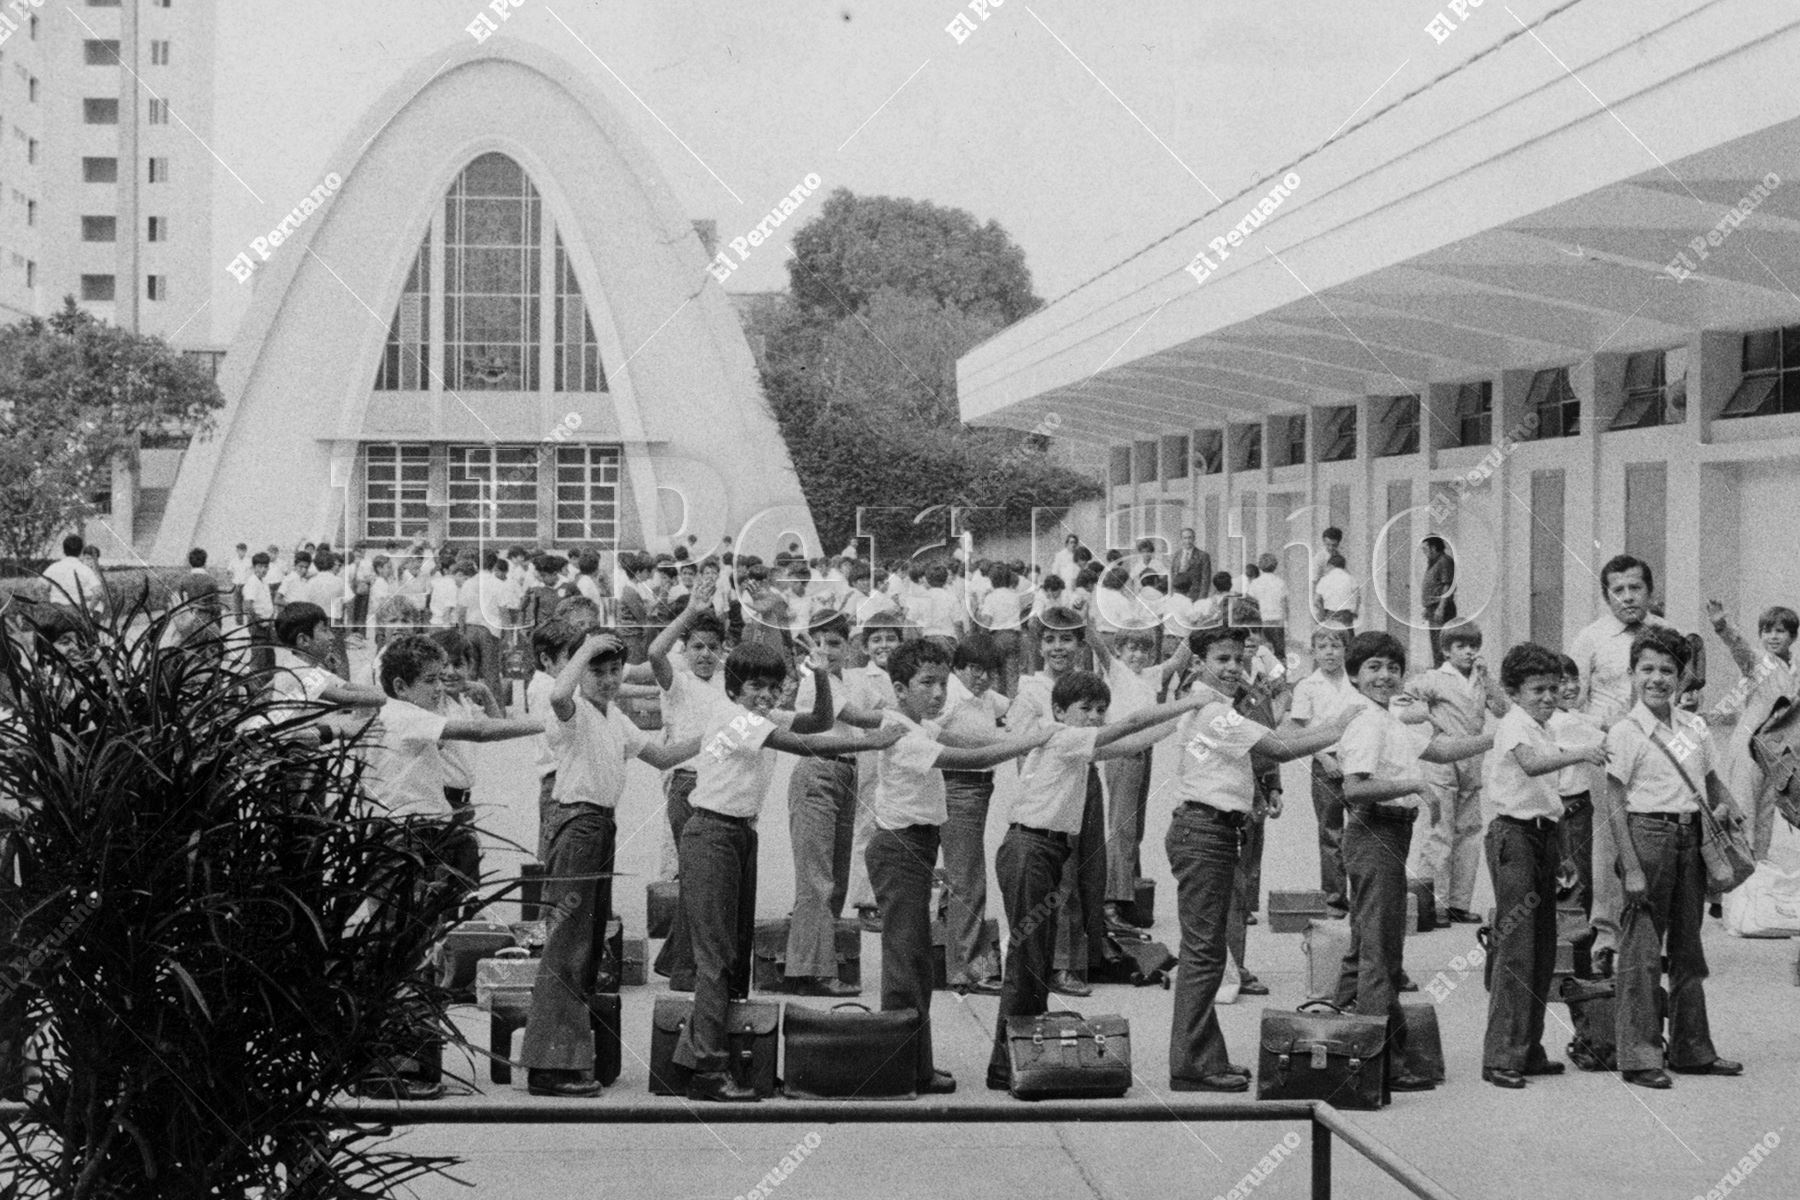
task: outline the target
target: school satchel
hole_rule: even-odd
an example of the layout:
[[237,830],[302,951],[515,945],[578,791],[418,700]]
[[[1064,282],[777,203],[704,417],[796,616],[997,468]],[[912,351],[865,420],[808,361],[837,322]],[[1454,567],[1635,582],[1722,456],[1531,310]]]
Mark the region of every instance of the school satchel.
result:
[[783,1094],[793,1098],[915,1099],[921,1017],[916,1009],[876,1012],[861,1004],[844,1002],[825,1012],[795,1004],[787,1004],[782,1019],[782,1051],[785,1064]]
[[1086,1018],[1068,1011],[1007,1019],[1007,1036],[1012,1096],[1022,1100],[1120,1097],[1128,1091],[1132,1082],[1130,1033],[1127,1019],[1116,1014]]
[[1341,1109],[1380,1109],[1385,1092],[1387,1017],[1348,1014],[1327,1001],[1311,1001],[1292,1012],[1265,1008],[1260,1024],[1257,1099],[1324,1100]]
[[1659,739],[1652,737],[1652,741],[1676,769],[1697,802],[1702,863],[1711,889],[1721,893],[1732,891],[1749,879],[1755,870],[1755,854],[1744,820],[1734,809],[1727,809],[1724,818],[1715,812],[1706,793],[1695,786],[1679,758]]
[[[729,1073],[739,1083],[753,1088],[761,1098],[773,1097],[779,1085],[776,1072],[778,1047],[777,1036],[781,1006],[777,1003],[736,999],[729,1004],[726,1024]],[[652,1035],[649,1068],[649,1090],[653,1095],[685,1095],[694,1071],[675,1062],[674,1051],[691,1013],[692,1001],[684,997],[664,995],[656,998],[652,1016]]]
[[621,1001],[618,993],[594,993],[589,1000],[590,1023],[594,1041],[595,1055],[594,1078],[604,1086],[612,1086],[618,1079],[622,1070]]
[[1568,1007],[1574,1036],[1566,1048],[1567,1057],[1578,1069],[1596,1072],[1609,1072],[1617,1069],[1616,1054],[1616,989],[1614,979],[1584,980],[1565,978],[1561,984],[1559,997]]
[[647,886],[646,904],[647,918],[647,935],[651,938],[666,938],[670,936],[679,902],[679,881],[652,881]]
[[1121,939],[1109,934],[1105,940],[1107,954],[1103,961],[1090,967],[1092,980],[1099,983],[1127,984],[1136,987],[1159,986],[1166,990],[1171,987],[1171,972],[1177,963],[1177,958],[1166,945],[1148,940]]
[[1800,786],[1796,786],[1796,778],[1800,773],[1800,704],[1793,696],[1782,696],[1776,700],[1769,715],[1752,734],[1750,747],[1753,759],[1764,773],[1760,799],[1764,803],[1772,804],[1791,827],[1800,828]]

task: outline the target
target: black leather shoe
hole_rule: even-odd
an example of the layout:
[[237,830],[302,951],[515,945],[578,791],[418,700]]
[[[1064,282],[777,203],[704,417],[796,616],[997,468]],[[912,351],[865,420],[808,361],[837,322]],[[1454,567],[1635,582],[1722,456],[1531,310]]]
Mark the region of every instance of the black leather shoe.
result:
[[1234,1093],[1247,1091],[1250,1081],[1247,1075],[1225,1072],[1197,1078],[1171,1078],[1169,1085],[1170,1091],[1183,1092],[1203,1092]]
[[1723,915],[1722,902],[1714,901],[1708,905],[1708,915],[1714,919],[1722,919]]
[[1401,993],[1415,992],[1419,991],[1419,985],[1408,976],[1402,973],[1401,980],[1398,989]]
[[1252,1071],[1250,1067],[1237,1064],[1228,1064],[1225,1073],[1228,1074],[1238,1075],[1247,1078],[1252,1075]]
[[1240,983],[1239,994],[1243,996],[1266,996],[1270,994],[1269,987],[1257,977],[1252,975],[1244,977]]
[[366,1078],[351,1088],[352,1093],[362,1098],[417,1102],[439,1100],[444,1094],[444,1086],[439,1083],[430,1083],[397,1075],[383,1075]]
[[1443,913],[1445,920],[1451,923],[1478,924],[1484,923],[1484,918],[1477,914],[1468,910],[1453,908],[1446,908]]
[[1502,1088],[1511,1089],[1523,1089],[1526,1085],[1526,1080],[1523,1073],[1516,1070],[1500,1068],[1484,1068],[1481,1075],[1484,1080]]
[[1667,1072],[1661,1069],[1647,1069],[1641,1070],[1624,1071],[1622,1075],[1625,1082],[1650,1089],[1663,1090],[1671,1088],[1673,1082]]
[[1072,972],[1064,970],[1054,972],[1048,983],[1049,990],[1058,994],[1080,997],[1092,996],[1092,987]]
[[953,1094],[956,1090],[956,1082],[953,1076],[948,1072],[937,1069],[930,1080],[919,1085],[918,1092],[922,1095]]
[[1697,1075],[1739,1076],[1744,1072],[1743,1063],[1716,1058],[1713,1062],[1700,1066],[1672,1066],[1668,1069],[1680,1074]]
[[1521,1073],[1526,1076],[1553,1076],[1563,1074],[1567,1068],[1563,1062],[1547,1060],[1539,1063],[1527,1066]]
[[546,1069],[530,1069],[527,1073],[528,1092],[533,1095],[572,1098],[596,1097],[602,1094],[602,1085],[596,1080],[583,1078],[578,1072]]
[[858,985],[845,982],[835,977],[816,977],[808,980],[797,989],[802,995],[840,998],[860,995],[862,990]]
[[1415,1092],[1426,1091],[1436,1089],[1437,1081],[1422,1076],[1410,1075],[1399,1075],[1388,1078],[1387,1086],[1390,1091],[1403,1092]]
[[1256,913],[1250,913],[1245,915],[1245,922],[1247,926],[1253,926],[1259,924],[1259,919]]
[[996,1072],[991,1070],[986,1073],[986,1086],[989,1090],[998,1091],[1010,1091],[1010,1076],[1005,1072]]
[[711,1072],[693,1075],[687,1093],[687,1099],[698,1101],[725,1102],[755,1102],[761,1099],[754,1088],[738,1082],[725,1072]]

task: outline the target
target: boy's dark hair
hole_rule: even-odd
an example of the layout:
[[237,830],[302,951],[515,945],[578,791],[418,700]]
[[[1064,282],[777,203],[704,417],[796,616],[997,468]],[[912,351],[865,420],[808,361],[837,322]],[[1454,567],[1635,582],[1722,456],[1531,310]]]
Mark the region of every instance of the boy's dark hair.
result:
[[296,646],[299,636],[311,634],[321,623],[329,628],[329,619],[323,608],[310,602],[293,602],[284,606],[275,618],[274,626],[276,638],[280,645],[290,648]]
[[689,626],[685,640],[690,641],[697,635],[712,634],[722,645],[726,639],[726,625],[716,612],[706,611],[697,616]]
[[578,615],[593,623],[597,624],[601,614],[600,607],[594,600],[582,595],[565,596],[558,601],[552,612],[552,617],[571,623]]
[[1557,654],[1534,642],[1525,642],[1510,648],[1502,658],[1500,680],[1502,687],[1509,691],[1517,691],[1531,676],[1546,675],[1561,680],[1561,664]]
[[1095,702],[1102,706],[1110,706],[1111,696],[1110,688],[1100,676],[1090,671],[1075,670],[1067,673],[1058,679],[1053,688],[1051,700],[1053,713],[1058,710],[1063,710],[1083,701]]
[[79,534],[71,534],[64,537],[62,541],[62,548],[64,555],[72,557],[79,556],[83,553],[85,545],[84,540]]
[[1341,542],[1343,539],[1343,530],[1334,525],[1325,528],[1322,532],[1321,536],[1322,540],[1332,540]]
[[258,552],[250,557],[252,566],[269,566],[271,562],[270,556],[265,552]]
[[1579,667],[1573,658],[1566,654],[1558,655],[1560,674],[1564,680],[1572,678],[1579,679],[1580,675]]
[[1621,575],[1633,569],[1640,569],[1648,592],[1654,592],[1654,579],[1652,569],[1649,564],[1640,559],[1628,554],[1619,554],[1608,560],[1602,567],[1600,573],[1600,586],[1603,594],[1607,591],[1611,576],[1617,574]]
[[548,554],[539,554],[532,561],[532,565],[535,570],[542,574],[554,577],[560,574],[567,566],[567,560],[560,556]]
[[554,617],[536,627],[532,634],[532,646],[535,664],[541,669],[546,658],[553,662],[573,652],[579,645],[583,636],[574,626],[559,618]]
[[879,630],[891,630],[903,637],[907,626],[901,615],[888,611],[883,611],[874,615],[857,630],[856,638],[865,644],[872,633]]
[[899,687],[907,686],[923,667],[930,665],[949,668],[951,664],[951,654],[935,641],[925,638],[919,638],[905,643],[895,649],[889,659],[887,670],[893,684]]
[[1434,550],[1440,554],[1449,554],[1448,545],[1443,537],[1436,535],[1431,535],[1421,539],[1421,546]]
[[1246,563],[1244,569],[1244,576],[1247,581],[1259,578],[1262,572],[1260,567],[1255,563]]
[[968,667],[980,667],[998,675],[1007,657],[994,638],[985,633],[976,633],[965,637],[958,642],[952,660],[952,668],[958,670]]
[[1010,567],[1002,563],[996,563],[990,568],[988,575],[995,589],[1008,588],[1012,587],[1016,580]]
[[728,697],[734,700],[748,683],[758,682],[780,686],[787,679],[787,662],[780,650],[760,641],[747,641],[732,650],[725,663],[725,689]]
[[927,586],[934,589],[946,586],[949,576],[949,570],[943,563],[937,563],[927,569],[924,576]]
[[448,628],[432,631],[428,636],[444,652],[451,665],[459,666],[474,662],[476,657],[472,643],[460,630]]
[[1215,591],[1221,593],[1229,593],[1232,589],[1233,581],[1232,577],[1228,571],[1217,571],[1212,577],[1211,583]]
[[1065,590],[1066,584],[1065,580],[1059,575],[1052,574],[1041,580],[1037,586],[1046,593],[1059,593]]
[[1077,546],[1073,553],[1073,558],[1076,564],[1080,565],[1084,565],[1093,561],[1093,554],[1091,549],[1084,544]]
[[1442,628],[1439,637],[1439,646],[1447,652],[1452,646],[1460,644],[1469,644],[1479,648],[1483,643],[1483,636],[1479,627],[1472,621],[1456,621]]
[[1130,578],[1128,569],[1122,565],[1115,564],[1106,570],[1099,583],[1102,587],[1112,590],[1122,590]]
[[1315,627],[1311,636],[1311,641],[1316,643],[1319,638],[1324,637],[1338,642],[1342,647],[1347,648],[1351,639],[1348,630],[1343,626],[1332,624],[1320,624]]
[[328,573],[336,568],[339,561],[336,555],[328,550],[321,549],[315,553],[313,561],[314,565],[320,573]]
[[457,559],[450,568],[450,574],[454,577],[472,578],[480,572],[476,563],[467,559]]
[[383,692],[391,697],[396,695],[395,687],[412,685],[432,666],[447,664],[448,659],[444,650],[428,636],[419,634],[404,634],[388,643],[380,658],[379,679]]
[[[195,547],[188,552],[187,559],[190,568],[200,569],[205,567],[207,562],[207,553],[203,548]],[[79,546],[74,553],[80,554]]]
[[850,621],[847,615],[841,612],[834,612],[828,618],[813,625],[809,632],[816,637],[833,634],[849,640],[851,633]]
[[1237,642],[1241,648],[1247,640],[1243,629],[1228,625],[1219,625],[1196,630],[1189,634],[1189,645],[1192,655],[1197,659],[1204,659],[1212,646],[1220,642],[1227,641]]
[[313,561],[313,553],[305,550],[295,551],[293,558],[293,567],[297,569],[304,566],[311,565]]
[[846,581],[853,586],[871,578],[871,572],[868,565],[859,561],[852,561],[844,569]]
[[1121,649],[1128,646],[1134,646],[1148,650],[1153,653],[1160,647],[1160,631],[1155,628],[1126,629],[1118,638],[1118,643]]
[[1079,569],[1075,583],[1075,587],[1092,591],[1103,576],[1103,568],[1091,558]]
[[1686,670],[1691,657],[1689,642],[1680,634],[1667,626],[1650,626],[1638,634],[1631,643],[1629,665],[1634,671],[1641,656],[1645,651],[1663,653],[1675,662],[1678,673]]
[[1351,641],[1346,656],[1346,669],[1353,677],[1368,660],[1379,657],[1391,660],[1399,670],[1405,671],[1407,660],[1405,647],[1397,638],[1386,632],[1371,631],[1357,634]]
[[592,550],[587,550],[579,553],[576,559],[578,572],[584,575],[596,575],[600,565],[600,555]]
[[1329,567],[1344,569],[1348,566],[1345,557],[1340,553],[1334,553],[1328,556],[1327,561]]
[[1769,608],[1759,617],[1758,626],[1759,634],[1777,628],[1786,632],[1791,636],[1800,636],[1800,616],[1792,608],[1777,605]]
[[1140,577],[1140,588],[1152,588],[1166,593],[1168,589],[1168,583],[1166,578],[1159,574],[1146,574]]
[[1039,615],[1040,627],[1040,641],[1043,635],[1053,632],[1080,632],[1085,626],[1085,622],[1081,615],[1070,608],[1058,605],[1047,608]]

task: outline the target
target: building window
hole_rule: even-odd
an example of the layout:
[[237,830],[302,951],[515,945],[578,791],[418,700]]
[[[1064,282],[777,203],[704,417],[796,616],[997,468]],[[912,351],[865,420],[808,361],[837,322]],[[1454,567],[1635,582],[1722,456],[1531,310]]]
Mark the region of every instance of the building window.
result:
[[28,101],[34,104],[38,102],[39,80],[33,75],[28,77],[27,85],[28,95]]
[[1158,479],[1158,442],[1153,440],[1134,442],[1134,461],[1133,480],[1137,483],[1155,483]]
[[157,40],[153,39],[150,44],[151,48],[151,66],[165,66],[170,64],[170,42],[166,40]]
[[148,161],[148,183],[165,183],[169,181],[169,159],[165,157],[151,157]]
[[27,214],[27,226],[36,226],[37,206],[37,202],[33,199],[26,202]]
[[365,473],[364,518],[365,536],[370,539],[391,540],[428,536],[430,515],[429,500],[431,465],[430,447],[422,445],[369,445],[365,451]]
[[604,392],[606,383],[593,326],[581,290],[562,240],[559,234],[555,239],[556,284],[555,309],[556,344],[554,362],[554,390],[561,392]]
[[1418,395],[1388,397],[1381,418],[1384,433],[1377,456],[1382,457],[1416,454],[1420,447],[1421,401]]
[[112,516],[113,469],[110,462],[98,467],[93,489],[87,496],[97,516]]
[[87,7],[120,7],[120,0],[86,0]]
[[1131,482],[1131,460],[1132,448],[1128,445],[1110,447],[1109,479],[1112,486],[1129,486]]
[[26,285],[28,289],[36,287],[36,265],[34,260],[28,260],[25,265],[26,267]]
[[453,446],[449,448],[448,497],[449,501],[448,538],[461,541],[535,541],[538,535],[538,446]]
[[1304,413],[1277,419],[1282,422],[1284,459],[1276,465],[1291,466],[1304,464],[1306,460],[1306,438],[1307,418]]
[[1800,325],[1748,333],[1742,341],[1742,381],[1720,414],[1724,419],[1800,412]]
[[1233,427],[1234,444],[1234,470],[1258,470],[1262,468],[1264,428],[1261,423],[1249,423]]
[[1223,431],[1215,429],[1199,430],[1195,437],[1193,459],[1195,474],[1204,475],[1219,474],[1223,469]]
[[165,125],[169,123],[169,104],[167,100],[159,98],[149,100],[147,107],[147,123],[153,125]]
[[119,101],[115,98],[85,98],[83,102],[84,123],[91,125],[117,125],[119,121]]
[[375,382],[375,391],[421,391],[428,390],[429,354],[430,233],[428,229],[418,250],[391,323],[386,344]]
[[225,351],[191,350],[182,350],[183,356],[194,360],[202,365],[204,369],[208,370],[210,378],[216,381],[226,354]]
[[1162,477],[1167,480],[1174,480],[1187,478],[1189,468],[1189,438],[1185,435],[1168,435],[1161,440],[1162,454]]
[[83,157],[82,162],[84,182],[110,184],[117,182],[118,160],[112,157]]
[[98,302],[109,302],[115,300],[115,276],[108,274],[85,274],[80,277],[81,297],[83,301]]
[[1686,347],[1636,353],[1627,357],[1623,382],[1624,400],[1610,426],[1614,431],[1683,423],[1686,417]]
[[557,543],[596,543],[608,548],[616,546],[619,536],[619,490],[621,463],[619,451],[611,447],[565,446],[556,448],[556,494],[555,539]]
[[1344,405],[1325,409],[1320,411],[1319,433],[1319,462],[1349,461],[1355,458],[1357,437],[1357,410],[1355,405]]
[[166,276],[153,274],[147,276],[146,299],[153,301],[167,300],[168,296]]
[[1527,411],[1535,414],[1538,423],[1534,437],[1539,440],[1575,436],[1579,433],[1580,402],[1570,383],[1567,368],[1560,367],[1536,371],[1527,398]]
[[153,243],[169,241],[169,219],[161,216],[152,216],[147,219],[147,241]]
[[519,164],[498,153],[487,153],[474,160],[458,177],[446,198],[445,365],[446,386],[452,390],[536,391],[540,385],[539,350],[541,200]]
[[84,60],[87,65],[112,66],[119,64],[120,43],[118,40],[106,40],[90,39],[83,42]]
[[27,140],[27,160],[29,165],[36,165],[38,161],[39,141],[33,137]]
[[39,21],[37,16],[34,15],[29,18],[28,27],[28,35],[31,40],[36,41],[37,37]]
[[1465,447],[1488,445],[1492,439],[1492,381],[1481,381],[1458,385],[1455,411],[1458,446]]

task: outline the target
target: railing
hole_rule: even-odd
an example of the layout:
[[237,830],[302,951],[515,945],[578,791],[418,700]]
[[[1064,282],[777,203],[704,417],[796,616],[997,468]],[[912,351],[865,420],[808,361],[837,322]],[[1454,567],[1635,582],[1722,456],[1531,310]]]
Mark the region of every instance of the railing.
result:
[[[1311,1129],[1311,1200],[1331,1200],[1333,1183],[1333,1138],[1337,1137],[1417,1197],[1427,1200],[1455,1200],[1455,1196],[1383,1143],[1349,1122],[1337,1109],[1322,1101],[1264,1101],[1252,1104],[1177,1100],[1055,1101],[1009,1104],[944,1101],[781,1101],[776,1103],[707,1105],[699,1115],[692,1106],[666,1102],[567,1100],[497,1101],[479,1097],[454,1097],[430,1103],[354,1102],[333,1106],[332,1115],[347,1123],[376,1123],[394,1126],[460,1124],[677,1124],[703,1120],[709,1124],[926,1124],[1155,1123],[1309,1122]],[[0,1104],[0,1124],[12,1124],[25,1114],[23,1104]]]

